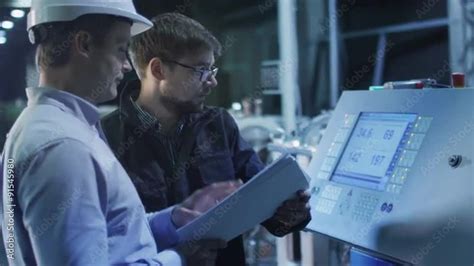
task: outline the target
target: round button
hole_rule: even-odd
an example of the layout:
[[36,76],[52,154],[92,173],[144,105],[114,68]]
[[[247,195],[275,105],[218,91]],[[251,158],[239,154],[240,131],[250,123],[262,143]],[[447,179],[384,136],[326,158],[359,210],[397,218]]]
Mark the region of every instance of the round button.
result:
[[389,214],[391,212],[393,208],[393,204],[391,203],[389,204],[388,205],[386,210]]
[[319,193],[320,189],[319,187],[315,186],[316,187],[313,187],[311,192],[313,193],[311,194],[315,194],[315,195]]
[[387,208],[388,207],[387,203],[383,203],[381,207],[381,211],[384,212]]
[[456,168],[461,164],[462,160],[462,156],[460,155],[454,155],[450,156],[449,160],[449,164],[452,168]]

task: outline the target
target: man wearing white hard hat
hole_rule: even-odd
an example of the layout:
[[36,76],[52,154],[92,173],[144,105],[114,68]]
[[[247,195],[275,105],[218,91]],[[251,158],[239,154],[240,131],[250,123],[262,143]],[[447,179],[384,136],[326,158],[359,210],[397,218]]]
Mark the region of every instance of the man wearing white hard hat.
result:
[[[39,86],[27,89],[28,105],[17,120],[8,135],[0,162],[2,185],[2,237],[9,263],[16,265],[162,265],[181,265],[182,260],[178,253],[170,248],[179,243],[175,227],[184,225],[211,207],[238,187],[238,182],[218,183],[195,192],[181,204],[173,206],[158,213],[146,214],[135,189],[125,171],[108,147],[99,122],[99,114],[96,104],[112,99],[117,95],[116,87],[126,72],[132,70],[126,54],[129,38],[153,26],[150,21],[136,13],[132,0],[103,1],[93,0],[33,0],[28,20],[28,31],[31,41],[38,45],[37,58],[40,74]],[[207,246],[203,249],[187,246],[178,249],[188,260],[188,264],[202,262],[212,258],[214,247]]]

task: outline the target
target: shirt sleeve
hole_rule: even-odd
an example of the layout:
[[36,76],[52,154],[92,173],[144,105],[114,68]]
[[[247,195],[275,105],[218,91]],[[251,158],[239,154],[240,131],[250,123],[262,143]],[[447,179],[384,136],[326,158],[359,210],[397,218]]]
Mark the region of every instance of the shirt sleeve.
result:
[[156,243],[159,251],[175,246],[178,243],[179,239],[176,228],[171,219],[171,215],[172,211],[175,206],[172,206],[159,212],[147,213],[147,218],[149,223]]
[[24,171],[19,175],[18,202],[23,214],[23,222],[28,233],[35,256],[38,265],[108,265],[108,258],[107,224],[104,213],[106,209],[106,193],[99,193],[99,191],[106,191],[106,184],[104,175],[92,157],[90,151],[80,142],[73,140],[66,140],[51,145],[37,153],[25,163]]

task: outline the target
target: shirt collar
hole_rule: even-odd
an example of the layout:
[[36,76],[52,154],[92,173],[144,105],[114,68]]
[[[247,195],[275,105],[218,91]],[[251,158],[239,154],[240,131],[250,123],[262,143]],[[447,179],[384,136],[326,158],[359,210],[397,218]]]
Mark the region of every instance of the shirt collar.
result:
[[94,126],[98,123],[100,119],[100,115],[99,110],[96,106],[82,98],[73,94],[60,90],[52,88],[46,87],[35,87],[31,88],[27,88],[26,92],[28,100],[28,105],[43,104],[48,104],[53,105],[59,108],[65,112],[71,113],[73,115],[88,124]]

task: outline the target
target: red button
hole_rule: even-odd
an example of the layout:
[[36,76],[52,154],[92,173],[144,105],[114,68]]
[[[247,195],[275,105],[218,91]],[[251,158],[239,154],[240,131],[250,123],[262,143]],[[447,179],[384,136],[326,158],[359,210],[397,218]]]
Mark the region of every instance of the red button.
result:
[[452,87],[457,88],[464,88],[465,86],[465,77],[464,73],[458,72],[453,72],[452,75]]

